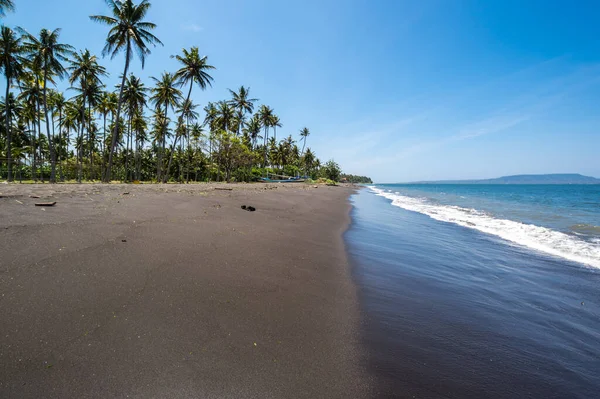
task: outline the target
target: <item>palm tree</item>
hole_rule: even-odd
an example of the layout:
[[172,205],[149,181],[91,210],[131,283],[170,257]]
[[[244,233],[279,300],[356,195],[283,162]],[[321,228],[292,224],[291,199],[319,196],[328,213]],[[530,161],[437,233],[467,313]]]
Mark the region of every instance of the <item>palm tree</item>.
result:
[[[51,99],[53,106],[54,111],[58,112],[58,136],[57,144],[58,142],[57,150],[57,154],[62,154],[64,153],[64,148],[60,148],[65,144],[65,141],[62,137],[62,126],[63,114],[66,103],[66,100],[62,92],[53,92]],[[64,180],[64,176],[63,174],[61,157],[60,155],[56,158],[58,158],[59,169],[59,173],[61,180]],[[54,125],[54,119],[53,122]],[[54,135],[54,129],[53,132]]]
[[[97,126],[94,127],[95,122],[94,111],[100,102],[101,101],[104,87],[98,80],[92,84],[88,84],[86,94],[88,107],[87,111],[88,127],[87,131],[88,131],[87,137],[88,149],[90,158],[89,161],[89,169],[88,179],[94,179],[95,173],[93,172],[94,160],[94,150],[96,141]],[[96,130],[91,130],[93,126]],[[95,138],[91,138],[93,134]]]
[[282,125],[280,119],[277,115],[273,114],[270,121],[271,126],[274,130],[274,136],[276,143],[277,141],[276,127],[282,127]]
[[0,0],[0,17],[4,17],[7,11],[14,11],[15,8],[14,3],[12,0]]
[[110,54],[112,59],[120,52],[125,51],[125,64],[118,99],[116,121],[112,138],[108,164],[105,179],[108,183],[111,179],[111,174],[113,155],[116,144],[124,88],[130,62],[133,56],[133,52],[136,51],[144,68],[146,56],[150,54],[149,44],[155,45],[163,43],[157,37],[149,32],[157,27],[154,23],[143,21],[151,5],[148,0],[143,0],[138,4],[134,4],[132,0],[105,0],[112,12],[112,16],[90,16],[91,20],[111,26],[109,31],[103,51],[103,55]]
[[26,40],[25,47],[26,51],[33,57],[32,63],[37,64],[43,73],[43,98],[44,114],[46,122],[46,132],[47,132],[51,164],[51,171],[50,182],[54,183],[56,180],[56,162],[53,141],[50,135],[50,121],[48,117],[47,87],[49,79],[53,83],[52,78],[55,76],[61,79],[68,73],[61,62],[68,62],[68,57],[74,54],[74,48],[67,44],[59,43],[60,28],[52,31],[45,29],[40,30],[39,38],[37,38],[21,28],[18,28],[23,34]]
[[262,126],[259,116],[256,113],[250,120],[250,122],[246,126],[244,130],[248,135],[250,139],[251,146],[252,150],[256,145],[257,138],[260,138],[260,133]]
[[130,147],[133,152],[132,122],[135,115],[142,112],[147,103],[146,96],[147,89],[141,79],[132,74],[129,77],[126,81],[126,86],[123,92],[123,101],[126,105],[127,113],[129,117],[128,128],[128,136],[126,146],[125,170],[126,172],[125,179],[130,181],[129,158]]
[[[190,50],[182,49],[183,55],[171,56],[182,64],[182,67],[176,72],[174,76],[181,88],[189,82],[189,89],[185,103],[189,102],[194,82],[203,90],[212,85],[213,77],[207,72],[216,68],[207,63],[207,56],[200,57],[198,47],[192,47]],[[173,157],[173,151],[171,151],[170,157],[167,168],[164,175],[163,182],[167,180]],[[183,123],[183,111],[179,118],[178,126]],[[175,140],[173,144],[174,149],[179,135],[175,135]]]
[[105,157],[105,148],[106,134],[107,118],[108,114],[114,113],[116,110],[117,102],[115,98],[117,96],[111,92],[102,92],[100,100],[95,110],[102,115],[103,119],[103,135],[101,143],[102,161],[101,170],[102,168],[102,176],[104,176],[104,169],[105,165],[104,161]]
[[240,122],[238,125],[238,129],[237,134],[240,134],[244,124],[244,118],[246,113],[252,113],[254,108],[254,103],[259,99],[249,98],[250,88],[246,88],[243,86],[241,86],[236,93],[229,88],[229,91],[232,96],[232,100],[228,101],[238,112],[240,116]]
[[[185,121],[185,128],[184,130],[185,134],[184,138],[187,140],[186,147],[186,153],[189,153],[190,137],[190,131],[189,126],[194,124],[197,120],[199,115],[195,108],[199,107],[190,100],[183,103],[182,106],[182,114]],[[189,171],[190,159],[188,156],[187,161],[187,181],[189,184]],[[181,149],[181,143],[180,145],[180,151]]]
[[[157,86],[151,89],[152,95],[150,99],[158,110],[162,106],[164,106],[163,114],[164,118],[168,120],[168,112],[169,108],[173,109],[181,104],[182,93],[176,86],[176,81],[174,75],[164,72],[159,80],[153,76],[152,78]],[[157,181],[161,181],[161,177],[166,141],[166,131],[161,133],[161,141],[159,147],[157,165]],[[168,128],[168,123],[162,125],[165,130]]]
[[304,149],[306,144],[306,140],[310,133],[309,129],[306,127],[304,127],[300,132],[301,140],[303,141],[303,145],[301,154],[304,154]]
[[267,167],[267,152],[268,134],[268,130],[271,125],[273,121],[273,109],[265,105],[262,105],[259,110],[258,113],[261,123],[264,128],[265,134],[263,138],[264,140],[264,167]]
[[135,134],[135,159],[134,157],[135,165],[135,179],[139,181],[141,178],[141,158],[140,153],[146,140],[147,122],[146,118],[144,117],[141,109],[136,109],[135,113],[131,122],[131,128]]
[[315,157],[313,153],[310,148],[307,148],[302,158],[305,174],[310,174],[313,168],[313,166],[315,162]]
[[[6,90],[5,99],[9,99],[9,93],[12,81],[20,76],[22,72],[24,60],[23,56],[24,52],[21,39],[17,36],[13,30],[3,25],[0,30],[0,68],[3,72],[6,78]],[[11,129],[11,115],[10,102],[7,101],[5,109],[6,144],[7,150],[8,181],[13,181],[12,172]],[[2,12],[3,3],[8,3],[12,6],[10,1],[5,0],[0,2],[0,15]]]
[[[101,77],[108,75],[105,68],[99,64],[96,56],[91,54],[87,49],[73,55],[73,59],[68,69],[71,73],[69,80],[71,85],[77,82],[80,86],[75,88],[80,94],[81,102],[82,106],[80,111],[81,119],[81,138],[84,135],[86,103],[88,104],[88,110],[99,102],[102,84]],[[81,182],[82,172],[82,160],[79,156],[79,168],[78,181]],[[88,128],[88,143],[89,141],[89,130]]]
[[[41,141],[41,134],[40,111],[39,107],[41,90],[39,84],[40,80],[39,75],[39,71],[34,64],[28,63],[29,70],[21,75],[19,79],[19,91],[20,89],[19,100],[23,103],[27,121],[31,124],[30,135],[32,157],[31,168],[32,179],[37,180],[36,169],[38,157],[41,161],[41,148],[39,154],[37,153],[38,145]],[[43,174],[40,169],[40,176],[43,181]],[[36,140],[36,133],[38,136]]]

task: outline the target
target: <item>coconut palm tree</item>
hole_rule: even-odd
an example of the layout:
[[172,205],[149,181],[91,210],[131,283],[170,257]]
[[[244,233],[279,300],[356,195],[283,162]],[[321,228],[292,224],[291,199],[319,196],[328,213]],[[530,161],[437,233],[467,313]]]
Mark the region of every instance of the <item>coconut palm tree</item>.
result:
[[126,144],[125,167],[126,174],[125,179],[130,180],[129,160],[130,146],[133,152],[133,135],[132,122],[135,115],[142,112],[147,103],[147,89],[141,79],[130,73],[129,79],[126,79],[125,88],[123,92],[123,101],[126,106],[127,113],[129,117],[128,126],[128,136]]
[[44,115],[46,122],[46,134],[47,132],[51,164],[51,171],[50,182],[54,183],[56,180],[56,162],[53,142],[50,130],[50,121],[48,117],[48,81],[53,83],[53,77],[63,78],[67,75],[67,71],[62,63],[70,61],[68,57],[74,55],[74,49],[71,45],[59,43],[61,29],[59,28],[52,31],[47,29],[40,30],[39,38],[32,35],[23,29],[18,28],[25,38],[24,48],[32,58],[32,63],[36,65],[41,69],[43,76],[43,99]]
[[[189,83],[189,88],[185,103],[189,102],[194,84],[195,83],[203,90],[212,85],[213,78],[208,72],[216,68],[208,63],[206,56],[200,56],[198,47],[192,47],[190,50],[182,49],[183,55],[172,56],[183,66],[176,72],[174,76],[181,88]],[[173,157],[173,152],[172,150],[167,168],[164,175],[163,182],[167,181]],[[183,111],[179,118],[178,126],[183,124]],[[176,134],[173,149],[179,136]]]
[[105,180],[110,182],[114,150],[117,142],[120,114],[126,78],[134,51],[137,53],[144,68],[146,58],[150,53],[149,45],[163,45],[161,41],[149,31],[156,28],[155,23],[143,21],[151,5],[149,1],[144,0],[137,4],[130,0],[105,0],[112,12],[112,16],[106,16],[96,15],[90,16],[91,20],[108,25],[110,28],[103,51],[103,55],[109,55],[113,58],[120,52],[125,52],[125,64],[117,104],[116,121],[113,134]]
[[259,116],[256,113],[250,120],[246,126],[243,132],[247,133],[250,139],[251,146],[252,150],[256,145],[257,138],[260,138],[260,133],[262,126]]
[[100,97],[100,99],[96,107],[96,111],[102,115],[103,119],[103,134],[101,142],[102,163],[101,167],[102,171],[102,176],[104,176],[105,161],[105,145],[106,139],[107,121],[107,117],[109,114],[113,114],[116,110],[117,103],[115,94],[111,92],[103,92]]
[[[41,141],[41,121],[40,102],[41,94],[39,72],[35,65],[27,62],[29,70],[22,73],[19,79],[19,87],[20,93],[18,97],[23,104],[27,122],[31,125],[30,133],[31,151],[32,158],[31,167],[31,174],[33,179],[37,180],[36,170],[38,159],[41,160],[41,148],[38,154],[38,145]],[[43,181],[43,174],[40,170],[40,176]]]
[[[0,159],[4,158],[14,160],[13,155],[19,148],[18,140],[19,130],[18,123],[21,116],[22,107],[20,103],[12,92],[8,92],[8,96],[0,99],[0,121],[3,119],[8,122],[6,127],[4,124],[0,123],[0,132],[2,132],[3,128],[6,130],[6,140],[2,143],[2,135],[0,134]],[[9,130],[13,132],[11,140],[11,146],[8,145],[8,132]],[[10,177],[10,181],[12,181],[12,165],[11,163]],[[2,148],[2,144],[5,146]]]
[[[3,25],[0,29],[0,67],[6,78],[6,90],[5,99],[8,99],[11,85],[14,79],[17,79],[23,73],[23,65],[25,61],[23,57],[25,49],[23,48],[21,38],[17,36],[13,30]],[[11,129],[11,117],[10,101],[5,108],[6,147],[7,147],[8,181],[13,181],[12,172]],[[2,3],[9,3],[12,7],[12,2],[5,0],[0,2],[0,14],[2,14]]]
[[12,0],[0,0],[0,17],[4,17],[7,11],[14,11],[15,8],[14,3]]
[[273,114],[271,118],[270,124],[274,131],[274,134],[275,142],[277,142],[277,136],[276,131],[277,127],[282,127],[282,125],[280,119],[277,115]]
[[309,129],[306,127],[304,127],[300,132],[301,140],[303,141],[303,145],[301,154],[304,154],[304,149],[306,144],[306,140],[310,133]]
[[302,158],[302,163],[304,167],[305,174],[311,174],[316,158],[314,154],[311,150],[310,148],[307,148]]
[[146,140],[146,132],[148,127],[146,118],[145,118],[141,109],[136,109],[135,113],[131,122],[131,128],[135,134],[135,155],[134,159],[135,163],[135,180],[141,180],[141,157],[140,153]]
[[[164,72],[159,79],[152,77],[152,78],[156,85],[151,89],[152,95],[150,99],[155,105],[156,108],[164,107],[163,114],[165,119],[168,120],[168,114],[169,108],[173,109],[181,104],[182,93],[176,86],[176,80],[173,74]],[[162,132],[159,147],[157,165],[157,181],[161,181],[161,177],[164,155],[166,144],[166,132]],[[167,123],[162,125],[165,130],[169,127]]]
[[[108,75],[105,68],[99,64],[96,56],[91,54],[87,49],[73,55],[73,59],[68,69],[71,73],[69,79],[70,85],[79,84],[74,89],[79,92],[82,106],[80,112],[81,122],[80,126],[81,130],[80,136],[84,136],[86,104],[89,112],[92,106],[96,105],[100,100],[101,89],[102,85],[101,78]],[[81,182],[82,172],[82,160],[79,156],[79,166],[78,182]],[[89,128],[88,131],[88,142],[90,142],[89,137]],[[91,124],[91,117],[89,121]]]
[[259,109],[258,114],[265,133],[263,138],[264,140],[264,167],[267,167],[268,130],[271,126],[273,121],[273,109],[263,104]]
[[[64,176],[62,168],[61,154],[65,153],[64,152],[64,148],[61,147],[65,144],[65,140],[62,137],[62,126],[63,114],[66,102],[66,100],[62,92],[53,91],[50,101],[52,104],[54,112],[58,112],[58,139],[56,140],[57,144],[57,154],[59,154],[57,157],[58,162],[60,179],[64,181]],[[54,124],[54,116],[53,118],[53,126]],[[53,136],[54,134],[54,127],[53,129]]]
[[254,98],[249,98],[250,94],[250,88],[246,88],[242,86],[235,92],[229,88],[229,91],[233,98],[228,103],[235,108],[238,112],[240,116],[240,122],[238,125],[237,133],[239,136],[245,123],[244,119],[246,113],[252,113],[254,108],[254,103],[259,100]]

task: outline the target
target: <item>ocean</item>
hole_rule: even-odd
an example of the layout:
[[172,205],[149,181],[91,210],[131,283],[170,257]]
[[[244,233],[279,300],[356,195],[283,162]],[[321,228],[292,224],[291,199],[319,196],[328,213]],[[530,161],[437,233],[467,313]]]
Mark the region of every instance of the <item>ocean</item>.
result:
[[600,398],[600,186],[476,185],[375,185],[361,190],[352,196],[352,222],[345,236],[363,309],[363,340],[369,351],[368,364],[378,383],[378,397],[437,398]]

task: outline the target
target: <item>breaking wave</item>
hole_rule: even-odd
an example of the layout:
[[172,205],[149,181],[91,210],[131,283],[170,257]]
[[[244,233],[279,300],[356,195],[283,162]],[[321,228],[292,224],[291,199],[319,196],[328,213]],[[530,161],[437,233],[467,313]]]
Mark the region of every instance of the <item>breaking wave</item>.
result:
[[472,209],[454,206],[434,204],[423,198],[415,198],[385,191],[376,187],[369,187],[373,192],[392,201],[392,205],[411,211],[420,213],[440,221],[452,223],[493,235],[516,244],[548,254],[588,265],[600,269],[600,243],[595,240],[591,242],[583,240],[578,237],[544,227],[503,219],[498,219],[487,213]]

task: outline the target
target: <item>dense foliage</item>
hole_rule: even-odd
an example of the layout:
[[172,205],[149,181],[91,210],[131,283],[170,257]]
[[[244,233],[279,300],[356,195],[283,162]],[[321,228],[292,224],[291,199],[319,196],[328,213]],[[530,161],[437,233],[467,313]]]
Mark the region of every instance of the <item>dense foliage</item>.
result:
[[[214,68],[195,46],[174,56],[180,68],[144,82],[131,71],[134,55],[138,54],[142,68],[152,46],[163,45],[152,33],[156,25],[144,20],[151,3],[145,0],[137,4],[130,0],[106,0],[110,12],[106,15],[90,16],[92,21],[104,24],[109,28],[103,54],[112,58],[121,52],[126,55],[122,74],[114,92],[109,89],[108,74],[98,58],[86,49],[79,51],[60,41],[60,28],[52,31],[43,28],[36,36],[20,28],[0,27],[0,68],[6,79],[6,92],[0,103],[0,177],[10,181],[18,179],[48,180],[52,182],[69,180],[176,181],[251,181],[265,175],[302,176],[339,180],[342,171],[333,160],[323,165],[311,149],[306,146],[310,131],[306,127],[298,130],[298,140],[289,134],[278,139],[277,128],[284,126],[272,107],[258,104],[258,99],[252,98],[248,87],[230,90],[231,98],[201,106],[193,102],[191,95],[194,89],[206,90],[211,87],[213,79],[210,73]],[[56,90],[56,82],[65,79],[70,83],[69,95]],[[12,1],[0,2],[0,15],[15,8]]]
[[342,174],[341,176],[341,180],[344,181],[344,180],[349,183],[362,184],[371,184],[373,183],[371,179],[371,178],[364,176],[359,176],[348,174]]

